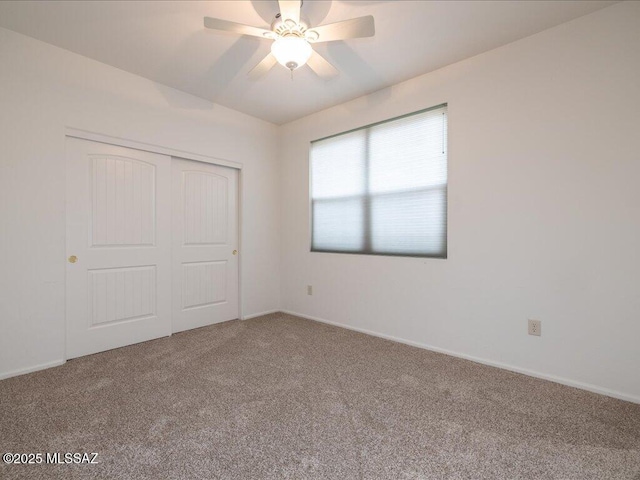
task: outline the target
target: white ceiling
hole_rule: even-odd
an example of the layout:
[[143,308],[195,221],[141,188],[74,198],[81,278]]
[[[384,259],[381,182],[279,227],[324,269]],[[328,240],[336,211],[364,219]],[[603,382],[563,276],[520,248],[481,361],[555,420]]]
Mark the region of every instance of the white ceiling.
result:
[[375,17],[376,37],[314,45],[316,49],[340,70],[340,75],[330,80],[321,80],[306,66],[296,71],[292,82],[288,70],[278,65],[262,79],[248,80],[246,73],[269,52],[271,41],[206,30],[203,26],[203,16],[210,16],[266,28],[278,11],[277,0],[229,1],[148,1],[124,2],[118,1],[0,2],[0,26],[25,34],[85,56],[245,113],[279,124],[284,123],[503,45],[613,4],[616,1],[374,1],[362,0],[304,1],[302,12],[313,26],[370,14]]

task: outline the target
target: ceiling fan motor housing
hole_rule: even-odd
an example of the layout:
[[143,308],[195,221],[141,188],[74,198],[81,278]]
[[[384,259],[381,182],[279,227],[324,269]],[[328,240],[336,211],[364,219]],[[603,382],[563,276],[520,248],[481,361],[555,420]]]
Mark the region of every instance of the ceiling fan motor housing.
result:
[[305,33],[308,28],[308,23],[301,18],[299,22],[297,23],[290,19],[284,20],[278,15],[271,25],[271,30],[280,36],[294,35],[299,36],[303,38]]

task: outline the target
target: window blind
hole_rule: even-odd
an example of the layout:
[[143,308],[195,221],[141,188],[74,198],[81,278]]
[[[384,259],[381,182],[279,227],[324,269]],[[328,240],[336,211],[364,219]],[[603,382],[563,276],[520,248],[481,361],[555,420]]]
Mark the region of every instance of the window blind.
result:
[[312,234],[311,251],[434,257],[447,258],[447,105],[440,106],[312,142],[310,152]]

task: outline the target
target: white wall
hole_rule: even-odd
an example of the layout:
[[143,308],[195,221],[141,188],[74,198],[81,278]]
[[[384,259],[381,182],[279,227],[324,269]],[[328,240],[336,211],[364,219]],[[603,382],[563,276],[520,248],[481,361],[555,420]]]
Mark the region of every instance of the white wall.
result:
[[[462,62],[288,124],[282,128],[282,309],[458,354],[640,402],[640,48],[640,2],[620,4]],[[445,260],[309,253],[308,148],[311,140],[445,102],[449,105],[449,259]],[[527,318],[542,320],[542,338],[527,336]],[[306,284],[314,285],[313,296],[306,296]]]
[[243,312],[246,316],[279,308],[279,189],[278,130],[276,126],[199,99],[114,68],[7,30],[0,30],[0,378],[62,361],[64,357],[65,219],[65,126],[243,163],[243,213],[242,290]]

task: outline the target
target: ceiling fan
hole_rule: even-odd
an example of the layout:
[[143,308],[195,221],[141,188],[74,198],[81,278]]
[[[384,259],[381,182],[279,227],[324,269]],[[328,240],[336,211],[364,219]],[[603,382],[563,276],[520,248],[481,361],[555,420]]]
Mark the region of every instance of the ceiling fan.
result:
[[338,74],[338,70],[312,48],[312,43],[317,43],[372,36],[375,34],[374,18],[370,15],[324,25],[312,28],[300,17],[302,4],[302,0],[278,0],[280,11],[271,25],[270,30],[210,17],[204,17],[204,26],[207,28],[273,40],[270,53],[249,72],[249,77],[258,78],[270,70],[276,63],[280,63],[292,72],[306,64],[320,77],[330,77]]

